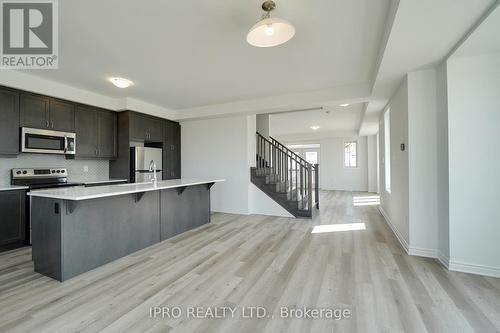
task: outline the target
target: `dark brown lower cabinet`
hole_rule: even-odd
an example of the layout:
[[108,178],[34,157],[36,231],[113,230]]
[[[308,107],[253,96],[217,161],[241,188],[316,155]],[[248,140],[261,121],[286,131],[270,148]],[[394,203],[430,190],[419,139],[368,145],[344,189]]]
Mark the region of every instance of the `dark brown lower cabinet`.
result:
[[3,246],[15,243],[23,243],[26,235],[25,222],[25,190],[10,190],[8,191],[0,191],[0,246]]

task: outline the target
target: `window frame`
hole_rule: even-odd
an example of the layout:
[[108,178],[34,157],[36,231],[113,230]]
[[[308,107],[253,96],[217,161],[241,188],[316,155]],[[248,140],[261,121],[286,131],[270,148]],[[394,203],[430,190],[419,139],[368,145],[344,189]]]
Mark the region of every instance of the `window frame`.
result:
[[[358,140],[345,140],[343,144],[343,167],[347,169],[355,169],[359,167],[358,142]],[[352,144],[350,143],[355,143],[355,157],[356,165],[354,166],[347,165],[346,156],[346,144]]]

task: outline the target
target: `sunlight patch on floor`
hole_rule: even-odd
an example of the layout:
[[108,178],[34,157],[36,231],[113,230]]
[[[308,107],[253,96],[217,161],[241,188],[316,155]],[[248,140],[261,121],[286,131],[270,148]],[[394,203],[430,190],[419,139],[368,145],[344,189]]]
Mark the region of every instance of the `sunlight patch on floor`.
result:
[[353,197],[353,205],[356,206],[373,206],[380,205],[380,197],[379,195],[375,195],[373,196],[357,196]]
[[311,233],[313,234],[318,233],[342,232],[345,231],[366,230],[366,228],[365,223],[348,223],[346,224],[340,224],[320,225],[316,225],[313,229]]

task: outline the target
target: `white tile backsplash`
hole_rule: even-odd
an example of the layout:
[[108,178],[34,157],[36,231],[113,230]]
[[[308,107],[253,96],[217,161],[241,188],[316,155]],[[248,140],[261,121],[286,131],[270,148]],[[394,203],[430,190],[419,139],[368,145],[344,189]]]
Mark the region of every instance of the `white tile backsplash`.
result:
[[101,160],[67,160],[63,155],[37,154],[29,154],[23,153],[14,158],[6,158],[0,157],[0,185],[10,184],[10,172],[12,168],[17,168],[60,167],[68,168],[69,181],[73,179],[80,181],[93,181],[107,179],[109,178],[109,161]]

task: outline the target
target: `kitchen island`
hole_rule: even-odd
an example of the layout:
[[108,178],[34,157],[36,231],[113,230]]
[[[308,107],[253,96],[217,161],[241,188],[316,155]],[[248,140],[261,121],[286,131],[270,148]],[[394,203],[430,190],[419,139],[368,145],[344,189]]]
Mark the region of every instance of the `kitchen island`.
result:
[[32,249],[35,271],[63,282],[70,278],[199,226],[210,222],[210,189],[215,183],[225,181],[220,179],[183,179],[174,180],[93,187],[72,187],[34,191],[27,193],[32,199]]

